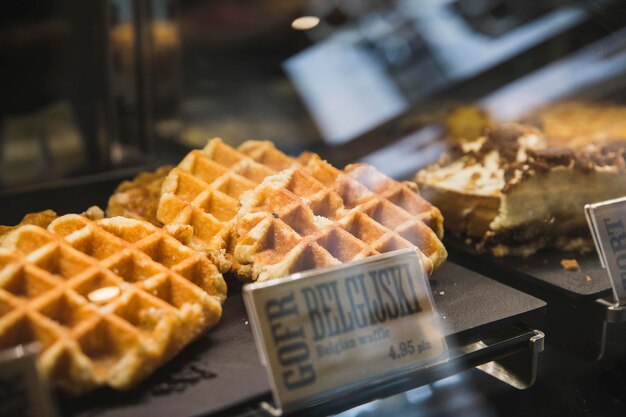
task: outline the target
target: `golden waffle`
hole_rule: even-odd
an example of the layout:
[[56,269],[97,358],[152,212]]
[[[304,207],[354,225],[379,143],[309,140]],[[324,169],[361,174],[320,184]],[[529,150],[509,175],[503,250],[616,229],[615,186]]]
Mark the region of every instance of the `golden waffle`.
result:
[[[431,236],[432,232],[423,227],[422,245],[438,266],[445,257],[445,250],[438,239],[443,233],[443,220],[439,211],[419,196],[415,189],[406,184],[395,181],[381,173],[373,167],[363,164],[348,166],[345,173],[328,164],[315,154],[306,153],[297,159],[288,156],[276,149],[272,143],[267,141],[247,141],[235,149],[227,145],[219,139],[212,139],[204,149],[192,151],[171,171],[163,184],[157,217],[171,234],[179,238],[194,249],[207,253],[224,272],[231,267],[240,272],[245,269],[236,265],[237,260],[227,254],[234,219],[239,208],[242,193],[253,189],[267,177],[290,167],[301,165],[315,178],[328,187],[338,187],[339,194],[344,197],[342,193],[358,192],[358,203],[345,196],[351,204],[345,206],[351,208],[370,200],[367,207],[398,207],[397,215],[412,216],[416,224],[424,223],[435,231],[437,236]],[[437,248],[426,248],[429,244]]]
[[[23,225],[35,225],[43,228],[47,228],[49,224],[59,216],[56,212],[50,209],[48,209],[40,212],[30,213],[24,216],[20,223],[14,226],[10,226],[0,225],[0,245],[5,237],[12,231]],[[91,206],[84,212],[80,214],[92,220],[98,220],[104,218],[104,212],[97,206]]]
[[46,228],[52,221],[58,217],[57,213],[50,209],[39,212],[31,213],[25,215],[18,225],[14,226],[10,226],[0,225],[0,244],[3,238],[13,230],[23,225],[34,225]]
[[287,168],[293,165],[297,161],[293,158],[288,156],[276,149],[273,143],[269,141],[262,141],[250,140],[245,142],[238,147],[238,151],[254,160],[255,161],[271,169],[276,172]]
[[266,177],[275,173],[278,161],[292,161],[279,151],[269,142],[252,142],[241,146],[246,150],[253,150],[261,163],[224,143],[219,139],[212,139],[204,149],[191,151],[169,174],[163,184],[157,217],[169,232],[178,237],[185,236],[184,242],[194,249],[208,254],[223,271],[228,270],[232,262],[226,254],[226,248],[231,228],[231,222],[239,207],[239,199],[242,193],[253,188]]
[[122,182],[116,189],[114,193],[109,200],[106,212],[108,217],[121,216],[140,220],[144,220],[158,226],[163,226],[156,218],[157,209],[161,193],[162,184],[165,178],[172,168],[171,166],[163,166],[152,172],[143,172],[137,175],[133,180]]
[[333,187],[342,196],[349,192],[358,194],[350,197],[354,201],[354,205],[370,200],[384,201],[397,206],[424,223],[433,230],[439,239],[443,238],[443,216],[439,210],[419,195],[417,185],[413,183],[396,181],[388,177],[371,165],[360,163],[348,165],[343,172],[333,167],[314,154],[301,157],[301,161],[306,161],[305,167],[308,172],[321,182],[328,187]]
[[421,197],[418,193],[417,185],[414,183],[396,181],[386,176],[370,165],[360,163],[350,165],[345,168],[346,174],[380,197],[400,207],[424,223],[433,230],[439,239],[443,238],[443,217],[440,210]]
[[221,304],[226,296],[226,285],[216,267],[204,256],[181,244],[162,230],[146,222],[118,217],[93,221],[79,215],[67,215],[54,220],[47,229],[31,225],[22,226],[9,234],[0,248],[0,349],[37,341],[43,348],[38,360],[39,369],[58,386],[71,393],[80,393],[101,385],[108,385],[117,389],[128,389],[147,376],[196,337],[217,323],[221,315]]
[[[380,173],[367,166],[354,166],[345,174],[316,157],[304,156],[301,160],[314,175],[310,175],[303,167],[295,166],[269,177],[260,185],[244,195],[234,232],[233,252],[237,265],[238,274],[250,279],[262,281],[287,275],[295,272],[347,262],[365,257],[406,247],[414,247],[422,257],[425,268],[429,274],[446,260],[447,253],[437,235],[418,217],[407,210],[417,210],[412,204],[406,204],[406,209],[381,195],[388,194],[402,203],[411,199],[397,197],[409,191],[395,181],[380,177]],[[372,189],[377,189],[376,177],[385,183],[389,180],[397,186],[376,194],[351,176],[367,183]],[[365,179],[367,172],[374,172],[376,176]]]

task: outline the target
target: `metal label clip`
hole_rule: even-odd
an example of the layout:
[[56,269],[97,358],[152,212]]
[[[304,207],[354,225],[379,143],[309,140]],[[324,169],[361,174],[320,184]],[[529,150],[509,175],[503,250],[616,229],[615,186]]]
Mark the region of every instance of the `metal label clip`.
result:
[[37,371],[36,364],[37,354],[40,348],[39,343],[33,343],[26,345],[19,345],[13,348],[0,351],[0,416],[13,417],[23,416],[34,417],[57,417],[58,413],[52,400],[48,386],[40,377]]
[[626,304],[626,197],[585,205],[585,213],[598,254],[603,268],[607,269],[616,302],[619,306]]

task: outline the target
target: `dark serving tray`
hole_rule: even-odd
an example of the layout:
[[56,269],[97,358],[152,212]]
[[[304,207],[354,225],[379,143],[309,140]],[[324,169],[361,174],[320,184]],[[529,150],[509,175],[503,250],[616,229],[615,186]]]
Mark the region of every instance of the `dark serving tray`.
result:
[[[78,398],[58,395],[58,403],[62,416],[89,417],[117,417],[168,416],[191,417],[211,415],[217,413],[221,415],[246,404],[257,404],[260,400],[269,398],[270,392],[264,369],[260,362],[241,295],[241,287],[235,278],[228,276],[229,296],[225,303],[222,320],[214,329],[184,349],[178,356],[158,370],[133,391],[122,393],[103,388]],[[431,279],[433,296],[451,347],[460,339],[477,338],[484,332],[496,331],[505,326],[537,318],[545,309],[546,304],[540,300],[449,261]],[[68,181],[63,181],[51,187],[0,193],[0,224],[16,224],[26,213],[52,208],[60,214],[82,211],[94,204],[103,207],[116,186],[123,180],[134,176],[136,169]]]
[[[563,293],[573,298],[588,298],[593,300],[608,295],[611,291],[611,285],[606,270],[602,268],[597,255],[594,251],[583,255],[576,253],[566,253],[549,250],[543,250],[527,258],[517,257],[496,258],[487,254],[479,254],[474,247],[466,244],[462,239],[452,236],[447,236],[444,241],[453,260],[478,270],[503,282],[513,284],[517,280],[523,280],[531,284],[538,285]],[[560,263],[562,259],[576,259],[580,266],[580,271],[573,271],[565,270]]]
[[[230,293],[224,307],[224,316],[216,328],[181,352],[174,360],[166,365],[132,392],[119,393],[106,389],[102,389],[81,398],[59,397],[59,405],[63,416],[97,417],[139,417],[168,416],[191,417],[214,414],[269,398],[270,390],[264,370],[259,359],[238,284],[229,277]],[[431,281],[434,299],[445,327],[445,331],[451,345],[457,338],[479,336],[483,331],[537,317],[546,307],[543,301],[485,277],[451,262],[447,262],[434,276]]]

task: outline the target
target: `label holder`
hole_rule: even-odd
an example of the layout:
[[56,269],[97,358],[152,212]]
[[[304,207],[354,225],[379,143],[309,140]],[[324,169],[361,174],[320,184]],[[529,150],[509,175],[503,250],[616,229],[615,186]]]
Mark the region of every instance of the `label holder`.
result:
[[[428,279],[420,259],[413,248],[395,251],[344,264],[297,273],[271,281],[246,285],[243,290],[244,300],[262,364],[266,367],[268,378],[273,396],[273,404],[265,402],[260,405],[274,416],[289,412],[318,405],[340,399],[351,392],[359,391],[373,384],[378,385],[408,376],[448,360],[448,349],[429,285]],[[364,378],[355,377],[345,383],[327,388],[318,388],[309,395],[294,399],[277,383],[279,371],[276,358],[270,358],[276,347],[268,337],[268,317],[261,309],[264,298],[258,294],[264,291],[280,292],[303,290],[319,284],[345,282],[359,271],[381,271],[386,267],[392,267],[408,262],[414,266],[407,279],[419,281],[419,300],[424,309],[412,316],[399,317],[388,323],[388,328],[404,323],[405,327],[393,328],[395,331],[389,340],[391,346],[397,345],[398,340],[405,340],[414,334],[432,338],[425,341],[435,346],[432,356],[400,365],[383,372],[372,371]],[[368,374],[367,366],[374,368],[379,365],[367,365],[366,361],[358,358],[351,365],[355,370],[355,374]],[[368,346],[357,346],[353,356],[366,355]],[[319,357],[315,361],[315,365],[328,366]],[[309,338],[306,343],[313,353],[313,340]],[[419,329],[418,320],[429,324]],[[303,318],[312,312],[309,310],[299,315]],[[410,330],[406,333],[406,323],[410,323]],[[305,311],[307,306],[301,303],[300,307]],[[309,331],[313,327],[302,327]],[[391,360],[384,358],[377,358],[377,360]]]
[[36,359],[41,347],[37,342],[24,345],[20,345],[0,351],[0,415],[19,416],[55,417],[59,415],[51,396],[50,390],[47,383],[40,376],[37,370]]
[[[610,251],[609,234],[606,226],[601,224],[599,216],[606,220],[608,215],[612,215],[616,218],[626,221],[626,197],[619,198],[591,204],[585,204],[584,209],[585,215],[594,243],[602,267],[607,270],[612,289],[614,302],[613,307],[622,307],[626,306],[626,288],[615,274],[616,263],[614,259],[615,255],[614,251]],[[626,228],[626,223],[623,224]]]

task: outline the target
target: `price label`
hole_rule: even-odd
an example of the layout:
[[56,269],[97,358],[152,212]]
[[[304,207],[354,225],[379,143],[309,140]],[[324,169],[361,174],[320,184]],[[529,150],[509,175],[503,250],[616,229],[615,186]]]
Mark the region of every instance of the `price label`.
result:
[[626,197],[617,199],[586,205],[585,212],[602,266],[607,269],[611,282],[616,301],[620,304],[626,304]]
[[267,369],[277,410],[294,410],[342,396],[354,389],[359,389],[369,384],[379,384],[392,379],[447,360],[447,348],[440,322],[434,307],[427,276],[417,254],[411,249],[405,249],[334,267],[304,272],[264,283],[251,284],[244,287],[244,299],[262,361]]
[[48,387],[39,377],[36,367],[36,355],[39,350],[39,345],[35,344],[21,345],[0,352],[0,416],[7,417],[54,417],[58,416],[50,395]]

